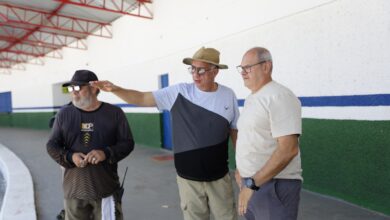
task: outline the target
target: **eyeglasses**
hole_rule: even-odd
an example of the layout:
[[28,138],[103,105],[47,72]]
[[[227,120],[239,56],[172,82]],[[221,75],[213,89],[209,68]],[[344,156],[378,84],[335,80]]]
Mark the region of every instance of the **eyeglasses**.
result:
[[261,64],[265,62],[267,62],[267,60],[263,61],[261,61],[257,63],[250,65],[242,66],[240,65],[236,67],[237,71],[241,74],[242,72],[249,73],[250,73],[253,66]]
[[216,67],[211,68],[207,69],[202,67],[197,68],[199,67],[190,66],[188,69],[189,73],[191,74],[198,73],[196,74],[202,75],[209,71],[216,69]]
[[71,85],[67,87],[68,92],[70,93],[74,91],[80,91],[81,90],[81,86],[77,85]]

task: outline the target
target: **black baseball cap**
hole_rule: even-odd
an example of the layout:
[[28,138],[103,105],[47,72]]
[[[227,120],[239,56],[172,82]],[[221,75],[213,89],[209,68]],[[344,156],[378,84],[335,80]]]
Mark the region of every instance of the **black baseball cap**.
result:
[[70,85],[76,85],[80,86],[88,84],[90,81],[94,81],[98,80],[96,74],[91,71],[87,70],[77,70],[74,74],[71,80],[72,81],[67,82],[62,85],[64,87],[66,87]]

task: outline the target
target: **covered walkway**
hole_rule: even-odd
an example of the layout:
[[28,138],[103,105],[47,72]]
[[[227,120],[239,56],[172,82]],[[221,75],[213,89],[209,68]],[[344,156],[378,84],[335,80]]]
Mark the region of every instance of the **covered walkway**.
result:
[[[170,152],[164,150],[137,145],[135,151],[128,157],[119,164],[119,174],[122,179],[126,167],[128,167],[128,171],[125,183],[125,191],[123,203],[123,208],[125,219],[131,219],[148,220],[152,219],[171,220],[178,220],[182,219],[175,177],[175,173],[172,160],[157,160],[156,156],[170,155]],[[53,220],[62,208],[61,172],[59,166],[47,155],[45,145],[49,135],[49,131],[45,130],[40,131],[36,130],[9,128],[0,128],[0,143],[6,146],[18,156],[26,165],[30,170],[33,179],[35,194],[35,202],[38,220]],[[390,216],[385,216],[335,199],[306,191],[302,192],[299,220],[327,220],[331,219],[348,220],[390,220]]]

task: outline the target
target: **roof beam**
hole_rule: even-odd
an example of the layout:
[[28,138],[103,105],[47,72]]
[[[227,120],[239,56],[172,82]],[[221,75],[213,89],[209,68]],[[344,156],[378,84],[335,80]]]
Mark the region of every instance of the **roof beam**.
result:
[[46,54],[51,52],[54,50],[60,49],[58,48],[46,47],[35,45],[21,43],[17,43],[13,48],[16,50],[27,52],[40,55],[42,54]]
[[[43,31],[36,31],[30,34],[23,42],[29,44],[40,46],[49,47],[54,47],[58,48],[67,47],[75,49],[87,50],[87,43],[85,39],[78,38],[76,37],[57,34]],[[12,32],[8,30],[5,26],[1,26],[0,23],[0,28],[5,35],[0,35],[0,40],[4,40],[10,42],[17,42],[19,38],[20,33],[27,33],[28,29],[20,27],[12,27]]]
[[[0,3],[0,20],[12,24],[12,23],[20,25],[33,25],[34,27],[52,29],[57,31],[61,31],[67,33],[76,33],[80,34],[97,36],[101,37],[112,38],[112,34],[111,25],[108,23],[98,22],[85,19],[62,15],[57,14],[57,11],[60,11],[59,6],[54,12],[48,12],[25,8],[18,6]],[[60,5],[63,7],[64,3]]]
[[6,69],[21,70],[26,70],[26,67],[22,64],[14,62],[0,62],[0,68],[2,69]]
[[22,54],[18,54],[11,52],[0,52],[0,61],[4,60],[5,61],[13,61],[19,63],[25,63],[39,65],[43,65],[44,63],[44,62],[40,57],[36,57],[28,55]]
[[152,0],[136,0],[135,2],[129,3],[125,0],[106,0],[102,1],[92,0],[56,0],[54,1],[62,2],[66,4],[80,6],[100,10],[127,15],[144,18],[149,19],[153,19],[153,14],[150,8],[151,8]]
[[18,62],[13,60],[1,60],[0,64],[0,68],[9,68],[14,65],[20,64],[22,62]]
[[18,54],[10,52],[1,52],[0,55],[0,60],[5,60],[5,61],[9,60],[17,62],[26,62],[31,59],[32,59],[36,58],[31,56],[26,55]]
[[[29,46],[33,46],[38,47],[47,48],[55,50],[57,49],[61,49],[63,46],[52,44],[45,43],[38,41],[24,40],[23,43],[14,44],[16,48],[19,45],[26,45],[25,47]],[[14,42],[18,40],[18,38],[14,37],[0,35],[0,41],[4,41],[10,43]],[[43,50],[42,48],[41,50]]]
[[57,50],[51,51],[47,53],[45,53],[41,51],[39,51],[35,48],[32,49],[28,51],[26,51],[16,48],[16,49],[13,48],[8,50],[8,52],[11,52],[17,54],[25,55],[30,56],[35,58],[40,57],[47,57],[51,58],[62,59],[63,57],[61,53]]
[[33,33],[37,31],[43,32],[46,33],[58,34],[59,35],[68,36],[76,38],[84,39],[84,38],[88,37],[88,34],[82,33],[58,31],[58,30],[43,28],[35,26],[18,23],[10,23],[12,22],[5,23],[1,23],[0,21],[0,26],[3,26],[8,28],[19,29],[23,29],[23,30],[28,32],[29,33]]

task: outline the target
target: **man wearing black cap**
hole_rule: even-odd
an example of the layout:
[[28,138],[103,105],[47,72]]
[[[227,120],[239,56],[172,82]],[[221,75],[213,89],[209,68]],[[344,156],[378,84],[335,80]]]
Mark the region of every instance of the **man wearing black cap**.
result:
[[124,113],[120,108],[107,103],[102,102],[97,99],[99,89],[91,87],[88,82],[98,80],[94,73],[88,70],[77,70],[70,81],[62,85],[72,94],[72,104],[61,109],[56,117],[47,146],[48,153],[56,162],[65,168],[63,180],[63,186],[65,202],[65,216],[66,220],[87,219],[123,219],[120,200],[116,195],[120,188],[119,179],[117,172],[117,163],[130,154],[134,147],[134,142],[130,128]]
[[141,106],[155,106],[160,110],[169,110],[172,118],[173,140],[174,160],[177,173],[177,180],[181,202],[181,206],[185,220],[203,220],[210,219],[211,212],[216,220],[232,220],[237,218],[235,208],[233,190],[228,165],[228,141],[230,136],[234,145],[237,137],[236,122],[239,115],[237,100],[233,91],[229,88],[215,82],[215,78],[220,69],[228,69],[227,65],[219,63],[219,50],[201,47],[191,58],[184,58],[183,63],[189,65],[188,70],[192,77],[194,83],[182,83],[152,92],[141,92],[122,88],[107,81],[92,82],[91,85],[104,91],[110,91],[127,102]]

